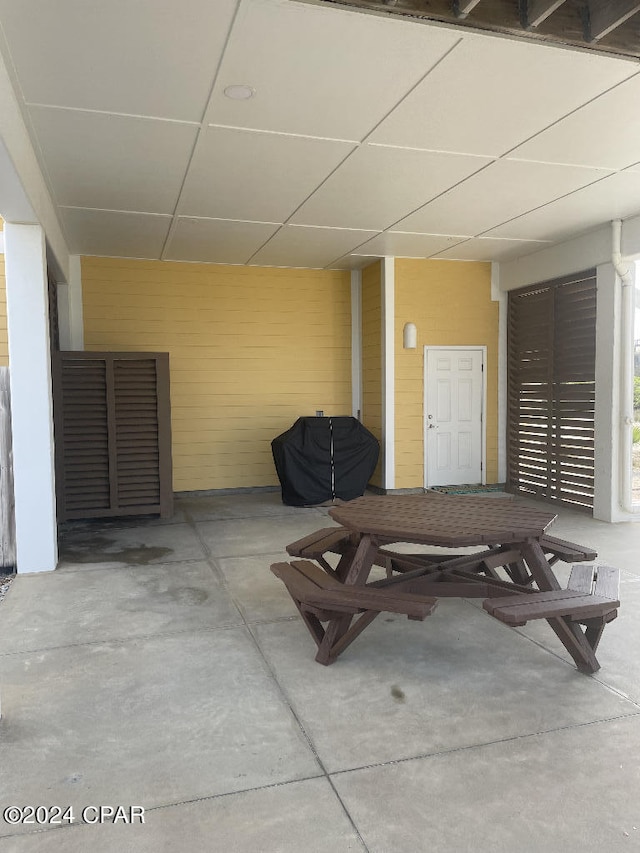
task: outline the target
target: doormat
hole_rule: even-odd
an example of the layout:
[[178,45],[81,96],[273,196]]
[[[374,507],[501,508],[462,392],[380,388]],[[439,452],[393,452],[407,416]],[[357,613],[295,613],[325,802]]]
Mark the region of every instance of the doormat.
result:
[[504,493],[504,484],[491,484],[487,485],[475,484],[461,484],[463,485],[440,486],[431,487],[431,491],[447,494],[471,494],[494,493]]

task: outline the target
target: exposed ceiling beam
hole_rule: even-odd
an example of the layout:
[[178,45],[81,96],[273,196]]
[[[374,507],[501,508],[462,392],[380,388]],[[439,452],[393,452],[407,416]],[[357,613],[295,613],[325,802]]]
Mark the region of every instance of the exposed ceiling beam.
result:
[[611,32],[640,10],[640,3],[633,0],[588,0],[588,12],[589,18],[588,35],[589,41],[598,41]]
[[550,15],[563,4],[566,0],[525,0],[524,6],[525,6],[524,24],[525,28],[536,28]]
[[594,50],[600,53],[622,56],[640,61],[640,20],[629,20],[640,8],[640,1],[622,0],[483,0],[368,0],[281,0],[281,2],[301,2],[338,8],[344,7],[412,19],[439,22],[537,41],[568,45]]
[[461,18],[465,18],[481,0],[454,0],[453,7],[456,17]]

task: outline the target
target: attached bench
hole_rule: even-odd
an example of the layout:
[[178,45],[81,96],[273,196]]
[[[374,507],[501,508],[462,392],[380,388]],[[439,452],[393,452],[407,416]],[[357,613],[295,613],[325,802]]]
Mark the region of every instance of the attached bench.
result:
[[540,538],[540,544],[551,565],[560,560],[568,563],[583,562],[591,562],[597,559],[597,552],[574,543],[551,536],[546,535]]
[[286,547],[287,553],[291,556],[301,557],[318,561],[331,576],[336,572],[324,557],[325,553],[345,554],[348,550],[351,543],[351,533],[345,527],[331,527],[321,529],[291,544]]
[[[361,586],[346,586],[310,560],[298,560],[290,563],[284,562],[273,564],[270,569],[285,585],[318,647],[317,662],[327,665],[333,662],[380,612],[401,613],[411,619],[422,621],[433,611],[437,603],[437,599],[416,594],[399,593],[391,590]],[[331,622],[326,631],[322,626],[321,622]],[[358,616],[355,622],[351,624],[353,616]]]
[[[549,591],[533,591],[517,595],[488,598],[483,603],[483,608],[495,618],[512,627],[525,625],[528,621],[543,618],[548,620],[560,638],[569,630],[578,640],[577,630],[586,643],[581,641],[582,654],[571,652],[580,671],[595,672],[599,667],[595,653],[605,625],[616,618],[619,602],[619,570],[605,566],[577,565],[572,568],[567,588]],[[581,631],[576,623],[585,625],[585,632]]]

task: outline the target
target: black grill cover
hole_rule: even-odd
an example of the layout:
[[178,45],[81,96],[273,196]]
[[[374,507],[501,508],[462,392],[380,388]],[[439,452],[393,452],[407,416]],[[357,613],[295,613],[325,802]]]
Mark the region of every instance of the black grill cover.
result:
[[276,469],[282,488],[282,500],[285,505],[304,506],[319,504],[336,498],[350,500],[362,495],[377,463],[379,452],[379,442],[357,419],[350,417],[300,417],[290,429],[272,440],[272,451]]

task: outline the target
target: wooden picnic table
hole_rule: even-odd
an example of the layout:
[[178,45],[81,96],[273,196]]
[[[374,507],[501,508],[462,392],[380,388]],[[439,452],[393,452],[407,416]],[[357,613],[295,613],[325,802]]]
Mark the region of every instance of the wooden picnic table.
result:
[[[562,588],[551,566],[557,554],[583,560],[597,556],[586,548],[549,537],[547,531],[557,516],[546,508],[540,509],[518,500],[429,493],[409,496],[365,496],[329,510],[329,515],[343,527],[322,530],[286,548],[293,555],[310,556],[314,559],[273,565],[271,570],[284,581],[318,646],[317,662],[331,664],[381,611],[398,612],[414,619],[424,619],[434,609],[440,597],[484,598],[483,607],[489,614],[513,627],[532,619],[545,617],[582,672],[595,672],[600,666],[594,654],[605,624],[617,614],[617,570],[575,566],[567,589]],[[389,548],[398,542],[423,546],[420,552],[406,553]],[[387,578],[369,581],[373,565],[386,566]],[[341,555],[335,568],[323,557],[327,550]],[[470,553],[449,552],[470,546],[481,549]],[[424,552],[424,546],[447,550]]]

